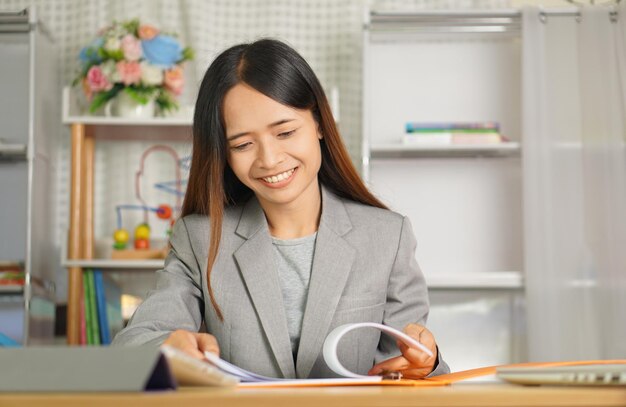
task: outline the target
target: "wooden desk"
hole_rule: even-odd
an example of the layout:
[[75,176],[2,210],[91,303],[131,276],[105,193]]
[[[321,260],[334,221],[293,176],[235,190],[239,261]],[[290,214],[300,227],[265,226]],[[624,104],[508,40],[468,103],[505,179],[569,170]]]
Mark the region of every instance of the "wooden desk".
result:
[[290,406],[304,407],[315,406],[332,407],[405,406],[486,406],[626,406],[626,387],[616,388],[550,387],[527,387],[499,384],[464,383],[441,387],[416,388],[396,387],[356,387],[304,389],[241,389],[185,388],[175,391],[142,393],[44,394],[0,394],[0,407],[45,406],[112,406],[116,407],[145,405],[152,407],[165,406],[194,407],[223,406],[227,407]]

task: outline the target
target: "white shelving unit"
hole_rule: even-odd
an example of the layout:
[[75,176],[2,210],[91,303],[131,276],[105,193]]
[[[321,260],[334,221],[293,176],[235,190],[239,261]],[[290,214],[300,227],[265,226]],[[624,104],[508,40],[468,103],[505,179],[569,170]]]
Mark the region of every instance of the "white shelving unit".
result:
[[[523,297],[524,282],[523,263],[522,195],[521,64],[521,19],[519,10],[442,11],[366,13],[363,42],[363,174],[372,190],[391,208],[409,217],[417,240],[417,258],[431,292],[431,308],[429,326],[437,336],[445,357],[454,370],[524,360]],[[481,145],[408,145],[401,142],[406,122],[498,122],[507,142]]]
[[438,289],[442,290],[455,289],[501,289],[518,290],[523,288],[524,284],[522,273],[515,271],[497,271],[495,272],[471,273],[454,273],[444,274],[432,273],[427,279],[427,283],[430,289]]
[[[78,344],[79,308],[82,282],[82,271],[87,268],[100,270],[114,273],[124,292],[142,297],[154,286],[154,276],[151,272],[164,267],[164,260],[110,260],[110,250],[102,251],[102,244],[110,248],[112,243],[95,234],[95,218],[103,216],[111,207],[104,208],[98,204],[94,182],[98,174],[107,173],[101,167],[97,169],[95,157],[99,148],[131,142],[146,142],[150,144],[190,145],[192,138],[193,113],[191,108],[183,106],[175,116],[153,118],[148,120],[90,115],[86,112],[85,102],[78,96],[76,90],[67,87],[63,90],[62,121],[71,128],[72,140],[71,201],[77,212],[70,210],[70,221],[68,245],[61,245],[62,266],[68,268],[68,344]],[[106,159],[99,162],[106,167],[111,165]],[[101,195],[100,199],[107,199],[109,194]],[[122,167],[128,162],[118,162]],[[108,159],[117,159],[109,155]],[[126,170],[121,176],[126,176]],[[102,211],[96,212],[99,207]]]
[[415,157],[451,156],[449,157],[462,156],[476,157],[483,156],[514,155],[519,155],[520,151],[520,144],[517,142],[505,142],[507,143],[495,144],[473,145],[410,145],[398,143],[376,144],[372,145],[369,152],[371,158]]
[[112,260],[104,259],[82,260],[70,260],[66,259],[62,262],[62,266],[67,268],[72,267],[112,270],[156,270],[164,267],[164,260]]
[[21,265],[25,275],[24,285],[15,287],[0,286],[0,332],[23,345],[52,344],[54,337],[55,303],[54,265],[57,260],[53,247],[54,191],[54,175],[56,170],[57,132],[59,121],[56,56],[53,38],[38,19],[35,8],[31,7],[21,11],[0,11],[0,18],[0,86],[2,93],[0,99],[0,122],[2,126],[0,137],[0,230],[0,262],[16,263]]

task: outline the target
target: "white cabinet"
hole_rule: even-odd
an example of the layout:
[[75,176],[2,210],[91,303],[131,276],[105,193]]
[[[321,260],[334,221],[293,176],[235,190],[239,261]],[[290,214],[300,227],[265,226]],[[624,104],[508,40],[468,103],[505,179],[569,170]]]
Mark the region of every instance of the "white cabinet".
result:
[[19,12],[0,12],[0,88],[3,92],[0,101],[0,193],[0,264],[20,264],[25,274],[23,287],[15,286],[0,286],[0,332],[14,341],[24,344],[34,344],[51,342],[54,335],[54,276],[58,259],[52,247],[54,243],[53,225],[54,221],[55,147],[59,127],[57,63],[52,40],[36,17],[33,8]]
[[[519,11],[493,11],[394,13],[370,12],[364,28],[363,123],[363,173],[373,191],[392,209],[410,217],[418,243],[417,258],[431,290],[431,312],[429,322],[453,370],[517,361],[524,358],[523,299],[523,261],[521,135],[521,44]],[[408,146],[401,144],[406,122],[499,122],[502,133],[510,142],[495,145],[449,146]]]

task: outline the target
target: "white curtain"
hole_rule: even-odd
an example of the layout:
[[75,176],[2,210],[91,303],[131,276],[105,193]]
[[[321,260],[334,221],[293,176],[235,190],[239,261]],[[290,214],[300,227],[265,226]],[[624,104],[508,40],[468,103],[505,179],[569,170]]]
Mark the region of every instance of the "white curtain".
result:
[[618,10],[604,6],[581,8],[579,17],[545,14],[536,7],[525,7],[523,15],[523,134],[525,253],[529,360],[572,360],[626,357],[626,190],[626,2],[621,2]]

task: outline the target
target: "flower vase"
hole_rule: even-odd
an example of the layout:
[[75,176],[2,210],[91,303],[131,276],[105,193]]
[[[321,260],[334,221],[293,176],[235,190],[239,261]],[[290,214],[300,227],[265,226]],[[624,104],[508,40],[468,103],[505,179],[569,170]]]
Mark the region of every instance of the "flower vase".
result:
[[105,115],[108,117],[120,117],[132,119],[149,119],[154,117],[155,113],[155,99],[150,97],[146,104],[141,104],[125,92],[121,91],[105,105]]

